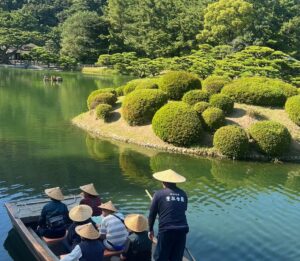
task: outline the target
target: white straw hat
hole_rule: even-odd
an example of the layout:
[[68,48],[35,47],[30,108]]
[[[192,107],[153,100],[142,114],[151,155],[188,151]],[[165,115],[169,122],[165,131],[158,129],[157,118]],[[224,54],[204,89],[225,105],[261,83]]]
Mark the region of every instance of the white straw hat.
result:
[[186,181],[186,178],[180,175],[171,169],[163,171],[154,173],[153,176],[156,179],[163,182],[172,183],[182,183]]
[[80,187],[81,190],[89,194],[94,196],[98,196],[99,195],[94,186],[92,182],[91,184],[89,184],[81,186]]
[[117,210],[113,204],[112,201],[107,201],[109,202],[104,203],[99,206],[97,206],[101,209],[109,210],[115,212],[117,212]]
[[126,216],[124,222],[127,228],[134,232],[142,232],[147,230],[148,228],[148,223],[147,218],[140,214],[131,214]]
[[85,221],[90,218],[91,218],[93,211],[91,207],[87,205],[82,204],[74,207],[70,210],[69,215],[70,219],[76,222],[80,222]]
[[98,239],[100,237],[100,233],[99,232],[94,226],[92,223],[88,223],[88,224],[81,225],[76,227],[75,230],[78,235],[82,237],[87,239],[94,240]]
[[44,191],[47,196],[51,198],[56,200],[61,201],[65,198],[64,197],[60,188],[59,187],[55,187],[55,188],[44,189],[46,190]]

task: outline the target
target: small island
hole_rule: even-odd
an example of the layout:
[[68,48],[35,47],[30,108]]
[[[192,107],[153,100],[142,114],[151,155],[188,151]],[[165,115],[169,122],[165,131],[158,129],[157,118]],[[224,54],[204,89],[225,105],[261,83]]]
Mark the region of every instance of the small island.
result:
[[89,96],[87,102],[89,110],[73,119],[73,123],[97,137],[105,137],[121,141],[172,152],[213,157],[226,157],[234,159],[274,161],[300,161],[300,155],[300,101],[299,90],[291,84],[279,79],[274,79],[261,76],[242,77],[235,79],[225,76],[212,75],[203,80],[191,73],[183,71],[169,71],[160,76],[133,80],[118,88],[106,88],[93,91]]

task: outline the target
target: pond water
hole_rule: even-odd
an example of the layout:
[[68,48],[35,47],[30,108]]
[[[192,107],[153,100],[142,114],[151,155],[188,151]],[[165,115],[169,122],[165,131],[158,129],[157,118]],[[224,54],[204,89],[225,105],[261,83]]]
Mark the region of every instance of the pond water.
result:
[[71,118],[86,110],[86,98],[93,89],[120,85],[129,79],[117,76],[109,77],[96,77],[84,76],[79,73],[71,73],[61,74],[64,80],[60,85],[43,84],[42,77],[46,72],[0,69],[0,256],[0,261],[29,261],[34,260],[12,227],[3,205],[7,201],[18,199],[44,197],[43,189],[54,186],[61,186],[65,194],[77,194],[79,185],[93,182],[104,200],[112,199],[124,214],[135,212],[147,214],[149,201],[144,191],[145,187],[152,192],[160,188],[160,184],[151,178],[153,172],[171,168],[185,176],[188,181],[181,186],[189,195],[188,221],[190,226],[187,245],[197,260],[215,261],[253,260],[292,261],[300,260],[300,242],[299,237],[300,215],[300,164],[278,164],[223,161],[185,156],[145,149],[130,145],[103,140],[96,140],[69,123]]

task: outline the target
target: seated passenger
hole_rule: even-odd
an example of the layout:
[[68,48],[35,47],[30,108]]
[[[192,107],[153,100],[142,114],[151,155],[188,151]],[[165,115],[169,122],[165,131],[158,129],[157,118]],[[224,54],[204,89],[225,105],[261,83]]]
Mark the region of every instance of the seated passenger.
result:
[[116,251],[120,251],[124,249],[126,244],[128,233],[124,224],[123,214],[117,212],[116,214],[117,210],[111,201],[109,202],[102,204],[98,207],[102,209],[102,215],[103,217],[100,230],[100,238],[103,242],[104,246],[109,250]]
[[77,226],[75,229],[76,233],[82,238],[80,243],[76,245],[72,252],[68,254],[61,259],[61,261],[76,261],[80,260],[89,261],[103,261],[104,249],[102,242],[98,240],[99,236],[100,236],[98,231],[91,222],[90,223],[79,226]]
[[70,218],[73,222],[68,229],[67,240],[69,250],[73,250],[75,246],[81,242],[81,237],[76,233],[75,228],[80,225],[83,225],[88,223],[92,223],[97,230],[96,224],[91,220],[92,212],[92,210],[90,206],[84,205],[80,205],[74,207],[70,210],[69,215]]
[[92,208],[93,212],[92,214],[93,218],[92,218],[95,222],[100,224],[101,223],[101,219],[99,217],[102,213],[101,209],[98,208],[99,205],[101,205],[101,200],[98,193],[95,188],[93,184],[93,183],[82,186],[80,186],[80,188],[83,192],[83,197],[84,197],[80,202],[80,204],[84,204],[89,206]]
[[129,232],[130,233],[128,237],[129,241],[129,247],[126,252],[121,254],[121,260],[136,261],[141,261],[139,260],[147,261],[151,261],[151,257],[152,243],[148,237],[148,223],[147,218],[142,215],[138,214],[132,214],[125,217],[125,224]]
[[45,192],[47,196],[51,198],[51,201],[44,206],[42,210],[40,218],[39,217],[37,232],[39,236],[43,236],[49,238],[59,238],[65,236],[67,224],[69,223],[68,213],[68,209],[66,205],[61,202],[64,198],[64,197],[59,187],[47,189],[46,188]]

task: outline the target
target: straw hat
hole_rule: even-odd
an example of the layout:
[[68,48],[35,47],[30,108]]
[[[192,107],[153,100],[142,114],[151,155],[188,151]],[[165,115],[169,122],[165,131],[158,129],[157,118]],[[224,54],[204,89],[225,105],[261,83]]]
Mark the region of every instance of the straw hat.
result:
[[45,194],[49,197],[56,200],[62,201],[64,198],[64,197],[60,188],[58,187],[53,188],[45,189]]
[[84,221],[88,219],[92,216],[93,211],[91,207],[87,205],[79,205],[74,207],[70,210],[69,215],[70,219],[76,222],[80,222]]
[[134,232],[142,232],[147,230],[148,228],[148,223],[147,218],[140,214],[131,214],[126,216],[124,222],[127,228]]
[[174,183],[182,183],[186,181],[186,178],[180,175],[171,169],[163,171],[154,173],[153,176],[156,179],[163,182]]
[[88,223],[88,224],[81,225],[76,227],[75,230],[78,235],[82,237],[87,239],[94,240],[98,239],[100,236],[100,234],[98,230],[96,229],[95,228],[92,223]]
[[117,210],[113,204],[112,201],[107,201],[109,202],[104,203],[99,206],[100,209],[111,210],[109,211],[117,212]]
[[80,187],[81,190],[89,194],[94,196],[98,196],[99,195],[94,186],[92,182],[91,184],[89,184],[81,186]]

